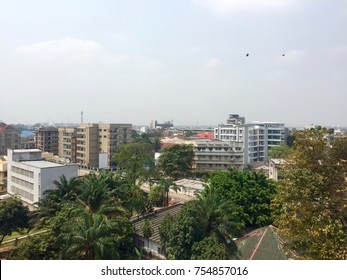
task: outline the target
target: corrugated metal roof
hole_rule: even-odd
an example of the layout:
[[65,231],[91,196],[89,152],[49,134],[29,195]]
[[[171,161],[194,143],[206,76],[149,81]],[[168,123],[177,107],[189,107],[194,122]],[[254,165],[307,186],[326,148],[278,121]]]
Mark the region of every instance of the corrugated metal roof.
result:
[[149,219],[153,232],[152,236],[149,239],[154,242],[158,244],[160,244],[160,240],[159,229],[160,225],[166,216],[167,215],[175,216],[180,210],[183,205],[184,204],[177,204],[172,206],[161,209],[148,214],[132,218],[132,221],[135,228],[136,234],[142,237],[143,237],[141,229],[142,224],[143,224],[146,219]]

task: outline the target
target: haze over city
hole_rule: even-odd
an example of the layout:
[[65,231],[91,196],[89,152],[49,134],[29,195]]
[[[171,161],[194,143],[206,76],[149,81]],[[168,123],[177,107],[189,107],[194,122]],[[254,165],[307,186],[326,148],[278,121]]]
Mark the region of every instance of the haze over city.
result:
[[86,1],[0,0],[0,119],[7,123],[34,123],[39,122],[76,123],[80,121],[80,111],[84,112],[84,122],[107,122],[147,124],[152,120],[166,121],[173,120],[175,125],[215,125],[225,121],[229,113],[237,113],[246,117],[247,121],[273,121],[284,122],[286,126],[304,126],[311,123],[328,126],[335,125],[347,126],[346,114],[347,94],[347,1],[305,0],[269,0],[265,1],[245,0],[185,0],[167,1],[141,0],[119,1]]

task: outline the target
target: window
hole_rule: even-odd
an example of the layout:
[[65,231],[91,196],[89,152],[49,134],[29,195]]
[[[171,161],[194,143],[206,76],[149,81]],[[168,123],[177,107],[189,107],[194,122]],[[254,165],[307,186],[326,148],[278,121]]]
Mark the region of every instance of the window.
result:
[[138,246],[140,248],[144,248],[145,244],[143,240],[137,239],[136,242],[136,246]]

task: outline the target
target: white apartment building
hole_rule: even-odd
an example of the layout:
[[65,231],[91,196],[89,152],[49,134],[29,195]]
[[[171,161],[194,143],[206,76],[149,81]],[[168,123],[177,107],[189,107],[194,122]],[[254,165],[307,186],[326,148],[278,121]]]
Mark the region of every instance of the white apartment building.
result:
[[24,149],[16,150],[8,149],[8,176],[7,190],[9,194],[18,195],[22,201],[29,205],[39,202],[40,199],[45,191],[54,188],[53,180],[59,181],[61,175],[65,175],[66,178],[77,177],[78,173],[78,169],[77,165],[64,165],[42,160],[42,152],[38,149]]
[[288,131],[284,126],[284,123],[274,122],[254,122],[246,124],[244,118],[234,114],[230,114],[226,124],[220,124],[214,129],[216,139],[226,142],[234,143],[238,145],[242,144],[244,154],[243,155],[244,165],[251,164],[258,161],[264,162],[268,162],[268,152],[270,148],[281,144],[285,144]]

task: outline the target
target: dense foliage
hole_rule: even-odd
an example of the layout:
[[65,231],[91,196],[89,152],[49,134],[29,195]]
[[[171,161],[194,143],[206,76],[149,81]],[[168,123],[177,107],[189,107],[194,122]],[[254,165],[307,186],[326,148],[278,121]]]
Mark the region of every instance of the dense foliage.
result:
[[185,204],[180,212],[174,217],[168,216],[163,222],[160,227],[161,247],[166,253],[167,258],[172,259],[231,259],[235,258],[236,248],[233,238],[241,235],[246,227],[257,227],[267,225],[272,222],[270,204],[276,190],[275,185],[272,181],[267,180],[264,174],[259,174],[248,170],[240,171],[231,169],[226,172],[218,172],[212,176],[208,184],[205,185],[204,190],[199,193],[196,200]]
[[191,171],[194,157],[194,153],[192,145],[174,145],[168,147],[164,149],[164,151],[159,158],[159,166],[165,175],[174,179],[175,180],[188,176]]
[[242,171],[239,171],[235,169],[230,169],[226,172],[220,172],[210,178],[210,186],[215,188],[219,199],[225,199],[236,206],[240,206],[238,216],[243,224],[248,227],[257,227],[272,224],[270,204],[276,192],[276,186],[274,182],[267,179],[263,173],[258,173],[246,169]]
[[[10,259],[123,259],[136,258],[134,244],[134,229],[129,219],[133,213],[140,213],[144,211],[144,205],[149,204],[147,199],[142,190],[117,174],[104,172],[99,175],[90,174],[80,179],[73,179],[67,180],[63,175],[59,181],[55,182],[56,188],[48,191],[40,203],[39,209],[33,213],[31,222],[32,226],[44,228],[44,233],[37,236],[33,236],[20,243],[10,256]],[[151,207],[146,208],[150,211]]]
[[1,244],[5,236],[10,234],[15,231],[28,227],[29,213],[28,208],[23,205],[19,198],[12,198],[11,199],[0,202],[0,244]]
[[154,153],[152,145],[148,143],[143,141],[139,141],[122,145],[118,147],[116,152],[113,156],[113,160],[116,162],[116,166],[124,171],[125,176],[127,176],[134,185],[138,179],[142,179],[147,180],[153,172],[154,168]]
[[289,240],[287,245],[291,249],[295,250],[299,258],[308,259],[346,259],[347,255],[347,163],[347,138],[336,139],[331,147],[328,140],[326,129],[310,130],[294,132],[295,140],[292,154],[288,158],[283,178],[280,182],[277,195],[273,203],[275,208],[279,209],[276,216],[276,224],[280,229],[282,234]]

